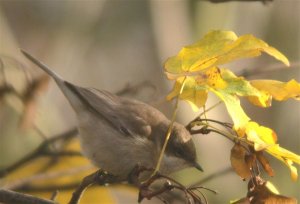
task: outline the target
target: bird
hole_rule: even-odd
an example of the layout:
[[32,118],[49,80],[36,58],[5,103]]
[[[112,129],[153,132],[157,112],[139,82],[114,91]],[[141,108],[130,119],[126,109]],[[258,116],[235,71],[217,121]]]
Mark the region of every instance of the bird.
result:
[[[155,108],[147,104],[137,100],[118,96],[105,90],[100,90],[93,88],[86,88],[75,85],[65,80],[49,68],[26,51],[21,49],[21,51],[25,57],[52,77],[76,113],[77,121],[77,127],[79,131],[79,139],[83,155],[89,159],[94,165],[108,172],[116,177],[120,181],[126,181],[133,168],[137,165],[149,168],[155,168],[171,122],[164,114]],[[181,123],[174,122],[171,134],[161,162],[159,173],[166,175],[187,168],[193,167],[201,171],[204,171],[197,161],[196,149],[191,135]]]

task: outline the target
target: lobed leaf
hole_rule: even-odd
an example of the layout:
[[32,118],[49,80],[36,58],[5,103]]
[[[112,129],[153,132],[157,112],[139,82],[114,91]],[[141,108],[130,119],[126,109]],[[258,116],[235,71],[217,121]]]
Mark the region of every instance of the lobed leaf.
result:
[[199,71],[216,66],[228,63],[237,59],[255,57],[261,55],[262,51],[272,56],[278,60],[289,66],[289,62],[287,58],[280,52],[263,41],[254,37],[253,35],[244,35],[238,38],[232,31],[220,31],[212,31],[205,35],[203,39],[200,40],[194,44],[187,46],[183,47],[180,51],[177,56],[172,57],[167,60],[164,66],[166,75],[170,79],[175,79],[181,76],[194,75],[198,74]]
[[[197,85],[195,78],[191,77],[185,77],[187,78],[182,77],[177,79],[172,91],[171,92],[167,97],[167,100],[170,100],[175,97],[179,96],[179,98],[188,102],[191,106],[194,111],[198,111],[200,107],[204,106],[206,102],[207,98],[207,91],[205,86],[201,86]],[[179,94],[184,80],[185,80],[183,89],[182,94]]]
[[[252,143],[256,152],[264,150],[285,163],[290,169],[293,180],[297,178],[297,171],[292,162],[300,163],[299,156],[280,147],[277,143],[277,137],[275,132],[271,129],[260,125],[252,121],[246,114],[241,106],[239,97],[246,97],[252,104],[262,107],[267,107],[271,106],[272,97],[276,100],[285,100],[289,98],[300,99],[300,84],[294,80],[292,80],[286,83],[273,80],[253,80],[249,82],[242,77],[238,77],[234,73],[227,69],[220,69],[218,66],[232,61],[238,59],[259,56],[263,52],[268,54],[287,65],[289,65],[288,59],[280,52],[263,41],[251,35],[244,35],[238,38],[232,31],[211,31],[204,38],[194,44],[182,48],[178,55],[168,59],[165,64],[165,72],[168,78],[176,81],[173,89],[167,97],[168,100],[177,97],[190,103],[194,111],[198,111],[206,103],[208,91],[212,92],[224,102],[228,112],[234,123],[234,128],[240,137],[246,136],[247,142]],[[271,177],[274,173],[267,160],[262,156],[258,154],[260,163]],[[232,159],[237,159],[233,154]],[[236,162],[240,165],[242,163]]]
[[300,100],[300,83],[299,83],[295,80],[289,80],[291,81],[285,83],[280,81],[272,80],[253,80],[249,82],[251,83],[251,85],[262,92],[268,93],[269,94],[276,100],[281,101],[286,100],[290,98],[293,98],[297,100]]

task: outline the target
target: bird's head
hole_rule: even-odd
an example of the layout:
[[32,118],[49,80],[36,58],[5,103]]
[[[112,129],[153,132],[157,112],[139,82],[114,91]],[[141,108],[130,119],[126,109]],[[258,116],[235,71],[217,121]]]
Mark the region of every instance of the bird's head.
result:
[[186,168],[190,167],[194,167],[201,171],[203,171],[202,167],[197,163],[197,159],[195,145],[190,134],[183,125],[176,123],[174,123],[174,124],[170,138],[168,142],[161,166],[161,171],[164,172],[172,172],[180,170]]

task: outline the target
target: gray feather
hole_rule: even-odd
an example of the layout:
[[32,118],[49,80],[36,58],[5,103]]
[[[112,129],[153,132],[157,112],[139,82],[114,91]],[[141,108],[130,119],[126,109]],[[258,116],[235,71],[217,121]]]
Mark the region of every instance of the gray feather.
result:
[[125,113],[121,107],[125,104],[130,107],[130,106],[138,104],[142,105],[143,104],[133,100],[128,100],[124,99],[106,91],[102,90],[98,90],[90,88],[85,88],[77,86],[69,82],[65,81],[57,74],[41,62],[31,55],[25,51],[21,49],[21,51],[27,58],[52,77],[55,81],[66,97],[73,108],[77,113],[83,110],[88,109],[104,119],[109,125],[113,126],[122,133],[129,136],[139,135],[148,137],[151,133],[151,127],[146,121],[139,113],[136,108],[131,112],[127,111]]

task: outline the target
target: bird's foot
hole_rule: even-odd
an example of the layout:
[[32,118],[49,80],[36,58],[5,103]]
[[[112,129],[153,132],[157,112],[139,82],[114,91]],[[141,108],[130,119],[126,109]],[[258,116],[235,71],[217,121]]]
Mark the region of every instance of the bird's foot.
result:
[[[149,200],[155,197],[163,201],[163,203],[169,203],[164,199],[162,198],[162,194],[169,192],[173,190],[179,190],[184,194],[184,198],[188,204],[202,204],[202,198],[206,201],[205,197],[201,198],[197,193],[202,189],[206,189],[202,187],[185,187],[184,185],[170,177],[164,175],[158,172],[154,173],[150,178],[145,181],[140,181],[139,176],[142,173],[146,171],[153,172],[153,169],[144,167],[138,164],[130,173],[128,179],[129,183],[138,186],[139,190],[138,202],[140,202],[145,199],[145,198]],[[154,183],[159,184],[154,186]],[[204,195],[201,193],[202,197]]]

